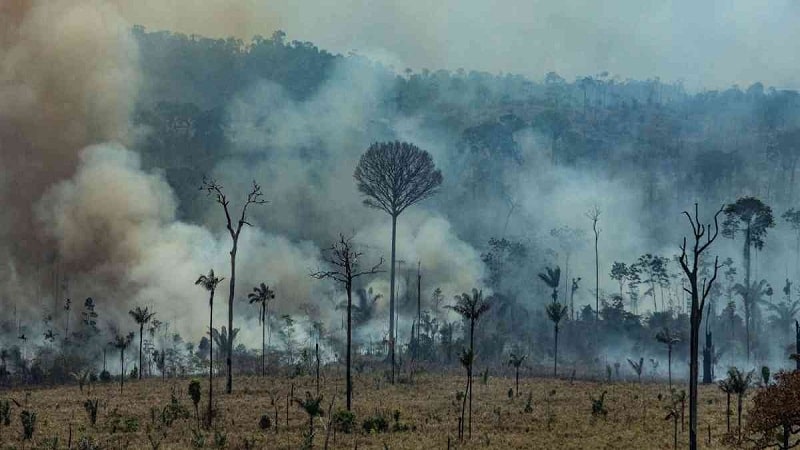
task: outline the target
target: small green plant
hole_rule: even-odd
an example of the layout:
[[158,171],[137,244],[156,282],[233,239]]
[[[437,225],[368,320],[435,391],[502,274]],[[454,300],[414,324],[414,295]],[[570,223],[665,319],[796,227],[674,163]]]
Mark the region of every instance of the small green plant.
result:
[[215,430],[214,435],[214,444],[215,448],[222,449],[226,447],[227,445],[227,433],[217,430]]
[[197,429],[193,429],[192,432],[193,434],[191,440],[191,444],[193,448],[205,448],[206,439],[205,435]]
[[591,408],[591,413],[593,417],[606,417],[608,413],[604,403],[607,392],[604,390],[598,398],[591,398],[592,407]]
[[343,410],[338,410],[333,416],[332,420],[334,428],[338,432],[347,433],[351,433],[355,426],[355,415],[351,411]]
[[128,417],[123,420],[122,425],[122,431],[126,433],[136,433],[139,429],[139,421],[137,417]]
[[399,410],[395,410],[392,415],[392,417],[394,422],[392,426],[392,431],[395,432],[407,431],[411,428],[406,424],[400,423],[400,416],[401,414]]
[[488,384],[489,370],[487,367],[482,373],[481,376],[481,380],[484,385]]
[[768,386],[770,383],[770,370],[768,366],[762,366],[761,371],[762,382],[764,386]]
[[199,403],[201,399],[201,385],[199,379],[191,379],[188,390],[189,394],[194,406],[196,418],[199,425]]
[[89,436],[83,435],[77,440],[77,450],[100,450],[102,447],[96,440]]
[[97,419],[97,415],[99,403],[99,399],[90,400],[92,399],[86,399],[83,405],[89,417],[90,425],[94,427],[96,423]]
[[389,431],[389,423],[384,415],[380,412],[376,412],[376,414],[364,420],[362,424],[362,428],[364,432],[368,434],[375,433],[384,433]]
[[270,418],[266,415],[262,415],[259,421],[259,427],[260,429],[265,431],[271,428],[271,422]]
[[11,422],[10,409],[10,403],[7,399],[0,402],[0,423],[5,426],[9,426]]
[[529,392],[524,410],[525,413],[531,413],[533,412],[532,399],[532,392]]
[[23,428],[23,434],[22,436],[23,440],[31,440],[34,434],[36,425],[37,417],[36,412],[31,412],[27,410],[23,410],[20,414],[20,420],[22,424]]
[[99,380],[102,382],[106,383],[111,381],[112,380],[111,373],[106,370],[102,370],[99,376]]

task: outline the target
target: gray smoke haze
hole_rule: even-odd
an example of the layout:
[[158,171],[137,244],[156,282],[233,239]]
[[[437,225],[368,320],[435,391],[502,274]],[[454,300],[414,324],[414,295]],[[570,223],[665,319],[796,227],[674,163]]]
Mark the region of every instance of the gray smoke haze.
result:
[[285,29],[295,38],[311,41],[323,48],[345,53],[353,50],[398,68],[469,69],[522,74],[538,79],[551,70],[569,78],[607,71],[622,78],[645,79],[659,77],[668,81],[684,80],[688,88],[724,88],[733,84],[745,86],[757,81],[783,88],[797,88],[800,57],[784,49],[800,37],[800,31],[795,25],[800,15],[800,4],[790,0],[762,3],[743,0],[694,2],[689,0],[659,1],[616,0],[603,2],[526,0],[424,2],[420,0],[380,2],[361,0],[333,1],[245,0],[204,2],[201,10],[191,1],[144,0],[135,2],[117,1],[131,20],[153,28],[223,37],[233,35],[247,40],[257,34],[268,36],[275,29]]
[[[190,283],[211,267],[227,278],[229,239],[223,229],[221,209],[209,200],[204,219],[195,225],[176,220],[177,198],[161,172],[142,168],[136,140],[148,132],[131,127],[129,118],[141,84],[136,46],[129,31],[132,24],[214,36],[269,34],[277,28],[335,51],[352,50],[396,67],[463,68],[522,73],[536,78],[553,69],[567,78],[607,70],[622,77],[684,79],[690,87],[716,87],[762,81],[780,86],[796,86],[797,55],[783,54],[778,43],[796,41],[797,4],[785,1],[766,8],[743,3],[616,2],[593,5],[564,2],[437,3],[313,2],[209,1],[201,6],[189,1],[16,0],[0,5],[0,150],[5,160],[0,172],[0,199],[8,210],[0,220],[0,254],[8,267],[0,278],[6,297],[3,304],[41,305],[42,271],[55,247],[64,271],[71,274],[70,292],[74,299],[96,296],[100,310],[123,323],[133,305],[153,305],[162,320],[171,321],[184,336],[197,339],[205,329],[205,293]],[[673,256],[687,227],[679,212],[692,204],[684,196],[665,203],[657,237],[648,227],[654,219],[641,214],[648,199],[631,177],[616,177],[586,168],[563,168],[550,162],[548,140],[527,128],[516,132],[522,163],[503,171],[507,198],[497,198],[459,216],[464,223],[453,224],[442,209],[471,187],[460,185],[461,164],[444,150],[453,143],[420,116],[382,120],[391,78],[363,68],[360,58],[344,58],[313,97],[297,102],[270,81],[246,87],[226,105],[228,132],[234,146],[212,172],[237,204],[254,178],[262,184],[269,204],[252,210],[254,228],[245,229],[240,246],[237,298],[243,341],[250,346],[259,338],[252,308],[241,301],[254,284],[264,282],[275,288],[278,313],[299,314],[316,305],[314,317],[334,326],[339,315],[330,307],[343,299],[329,282],[311,280],[307,273],[324,265],[319,254],[340,232],[354,236],[369,261],[389,257],[390,221],[384,213],[363,207],[351,175],[360,155],[372,141],[398,138],[411,141],[430,151],[446,175],[444,195],[408,210],[400,219],[398,256],[404,271],[422,260],[425,295],[436,285],[448,296],[481,286],[485,271],[479,249],[467,244],[500,235],[557,249],[559,243],[547,236],[550,229],[567,225],[585,230],[586,247],[571,260],[571,272],[585,277],[576,304],[592,303],[594,260],[589,248],[590,224],[584,213],[595,205],[601,209],[600,290],[613,293],[617,286],[607,275],[612,260],[631,261],[644,252]],[[789,238],[788,231],[776,231],[765,247],[771,257],[759,260],[759,273],[789,273],[792,250],[777,243]],[[369,285],[385,296],[369,334],[384,333],[388,276],[374,276]],[[519,286],[534,304],[547,298],[533,271]],[[532,255],[534,267],[563,262],[563,256],[542,251]],[[740,242],[720,239],[719,253],[739,260]],[[455,225],[465,230],[491,230],[491,234],[463,237]],[[509,200],[517,204],[504,229],[498,225],[509,212]],[[216,324],[221,324],[226,308],[217,308]],[[651,307],[643,298],[642,312]]]

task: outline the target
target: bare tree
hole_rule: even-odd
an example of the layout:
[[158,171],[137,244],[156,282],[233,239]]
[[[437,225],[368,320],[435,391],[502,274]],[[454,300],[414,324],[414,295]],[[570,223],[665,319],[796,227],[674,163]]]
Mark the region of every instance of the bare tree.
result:
[[601,212],[599,207],[595,206],[585,214],[591,220],[594,236],[595,260],[596,272],[595,295],[596,299],[595,318],[596,322],[599,321],[599,256],[598,245],[600,229],[598,227],[598,223]]
[[[239,238],[244,225],[252,226],[247,220],[247,209],[252,204],[265,204],[260,186],[254,181],[243,206],[238,221],[234,222],[230,213],[230,201],[224,192],[223,187],[214,180],[204,178],[200,190],[205,190],[209,196],[213,196],[214,200],[222,206],[226,220],[226,227],[232,239],[232,247],[230,253],[231,274],[229,285],[228,314],[228,329],[233,329],[233,314],[235,289],[236,259]],[[228,343],[226,363],[227,367],[227,375],[226,392],[230,394],[232,390],[232,358],[233,352],[232,339]]]
[[713,268],[713,273],[710,279],[704,278],[699,285],[698,274],[703,254],[715,240],[719,233],[718,217],[724,209],[719,209],[714,216],[713,229],[710,224],[705,225],[700,222],[697,203],[695,203],[694,217],[688,211],[682,212],[688,219],[692,229],[694,241],[691,258],[687,253],[687,244],[685,236],[680,247],[681,251],[679,262],[689,282],[690,288],[685,290],[691,297],[690,320],[690,387],[689,392],[690,414],[690,450],[697,450],[698,359],[699,334],[705,302],[715,282],[720,265],[719,258],[715,257]]
[[338,241],[327,250],[326,261],[331,269],[327,271],[318,271],[311,274],[314,279],[331,279],[336,282],[344,285],[347,296],[347,318],[346,357],[346,410],[351,411],[352,399],[351,353],[352,345],[352,294],[353,282],[356,278],[366,275],[380,273],[379,267],[383,264],[383,258],[368,270],[359,271],[359,260],[363,253],[354,250],[351,238],[347,238],[341,233]]
[[390,278],[389,333],[389,349],[392,368],[391,381],[395,383],[395,326],[394,322],[395,296],[396,225],[398,216],[407,208],[436,194],[442,182],[442,174],[436,167],[429,153],[410,143],[396,141],[372,144],[361,157],[354,174],[359,191],[367,198],[363,201],[366,206],[382,210],[391,216],[392,224]]

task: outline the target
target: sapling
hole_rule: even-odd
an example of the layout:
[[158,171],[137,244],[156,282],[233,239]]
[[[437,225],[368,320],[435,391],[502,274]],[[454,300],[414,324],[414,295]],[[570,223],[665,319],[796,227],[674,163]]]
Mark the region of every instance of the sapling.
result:
[[644,358],[642,357],[641,356],[638,362],[628,359],[628,361],[631,366],[636,374],[637,374],[638,382],[641,383],[641,377],[644,365]]
[[190,380],[188,391],[193,403],[195,409],[196,417],[199,428],[200,423],[199,412],[199,404],[201,397],[201,390],[200,381],[196,379]]
[[515,369],[515,387],[516,395],[519,396],[519,370],[527,356],[525,355],[517,355],[511,352],[508,364],[513,366]]
[[37,416],[35,412],[31,412],[27,410],[23,410],[20,414],[20,420],[23,428],[23,432],[22,437],[23,441],[27,441],[31,440],[35,431]]
[[91,426],[94,427],[96,423],[99,403],[99,399],[90,400],[92,399],[87,399],[84,403],[84,408],[88,415]]
[[307,434],[305,434],[305,448],[313,448],[314,430],[313,422],[315,417],[322,416],[324,413],[321,404],[323,397],[322,395],[316,396],[312,396],[311,392],[307,391],[304,399],[295,398],[294,401],[301,409],[303,409],[308,416],[309,420],[309,428]]
[[608,411],[604,405],[605,397],[608,391],[603,391],[598,398],[594,398],[590,397],[592,405],[592,409],[591,411],[593,417],[607,417]]
[[770,370],[768,366],[762,366],[761,371],[762,382],[764,386],[769,386],[770,382]]

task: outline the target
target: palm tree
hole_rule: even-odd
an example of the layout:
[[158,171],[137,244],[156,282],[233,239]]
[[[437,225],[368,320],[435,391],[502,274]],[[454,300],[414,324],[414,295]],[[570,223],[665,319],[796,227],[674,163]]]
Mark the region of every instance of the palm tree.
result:
[[230,337],[226,327],[222,325],[221,329],[212,329],[212,340],[217,343],[218,346],[224,348],[228,345],[232,345],[240,330],[239,328],[235,328],[230,334]]
[[557,302],[546,305],[546,312],[548,317],[554,324],[554,369],[553,376],[557,377],[558,347],[558,343],[559,325],[562,320],[568,316],[568,309],[566,305],[562,305]]
[[124,354],[125,350],[130,344],[134,336],[133,332],[126,335],[115,335],[114,340],[109,343],[119,350],[120,350],[121,373],[120,374],[120,393],[123,389],[125,375],[124,358]]
[[546,273],[538,273],[539,278],[543,280],[547,286],[553,290],[552,295],[552,302],[555,303],[557,302],[558,292],[558,288],[560,283],[560,279],[561,271],[559,266],[557,266],[553,269],[546,267]]
[[305,399],[295,398],[294,401],[299,407],[305,411],[309,418],[309,430],[306,439],[307,439],[305,448],[312,448],[314,433],[313,421],[315,417],[320,416],[324,414],[321,404],[323,399],[322,395],[315,397],[308,391],[306,391]]
[[676,334],[672,334],[669,328],[665,327],[655,335],[657,341],[666,345],[668,350],[668,375],[670,390],[672,389],[671,370],[671,358],[672,354],[673,346],[681,341],[681,337]]
[[259,304],[260,307],[259,320],[262,330],[262,344],[261,367],[261,375],[265,377],[265,330],[267,319],[267,315],[268,305],[271,300],[275,298],[274,292],[262,282],[259,286],[254,287],[253,292],[248,295],[250,304]]
[[735,367],[731,367],[728,372],[728,381],[730,390],[737,395],[737,431],[740,439],[741,437],[741,420],[743,399],[752,381],[753,374],[752,370],[746,374]]
[[519,371],[520,367],[526,358],[526,355],[517,355],[511,352],[508,364],[513,366],[515,369],[515,391],[517,396],[519,396]]
[[468,349],[463,349],[459,359],[460,363],[467,370],[467,381],[462,402],[462,406],[461,415],[459,423],[459,439],[463,439],[465,416],[466,405],[468,397],[468,393],[471,392],[471,370],[474,359],[474,353]]
[[449,305],[446,307],[460,314],[463,319],[469,321],[470,325],[470,333],[469,337],[470,341],[469,351],[471,356],[469,367],[467,367],[468,375],[469,414],[468,429],[469,436],[471,439],[471,423],[472,401],[472,378],[474,358],[474,336],[475,324],[480,317],[489,310],[490,306],[487,299],[483,298],[482,290],[472,289],[472,295],[465,293],[455,297],[456,301],[456,305]]
[[[215,276],[213,269],[211,269],[208,275],[202,275],[196,280],[195,285],[200,285],[210,293],[209,304],[210,309],[209,318],[209,335],[213,337],[213,303],[215,291],[218,285],[224,278]],[[207,426],[210,427],[212,418],[213,384],[213,338],[209,340],[209,398],[207,414]]]
[[142,357],[143,341],[143,336],[144,326],[155,316],[156,312],[150,312],[147,307],[143,308],[137,306],[135,309],[128,311],[131,316],[139,326],[140,330],[139,355],[139,360],[138,377],[141,381],[143,374],[143,361]]
[[637,375],[638,379],[638,382],[641,383],[641,376],[643,371],[644,365],[644,358],[642,357],[641,356],[638,362],[628,359],[627,360],[634,371]]

